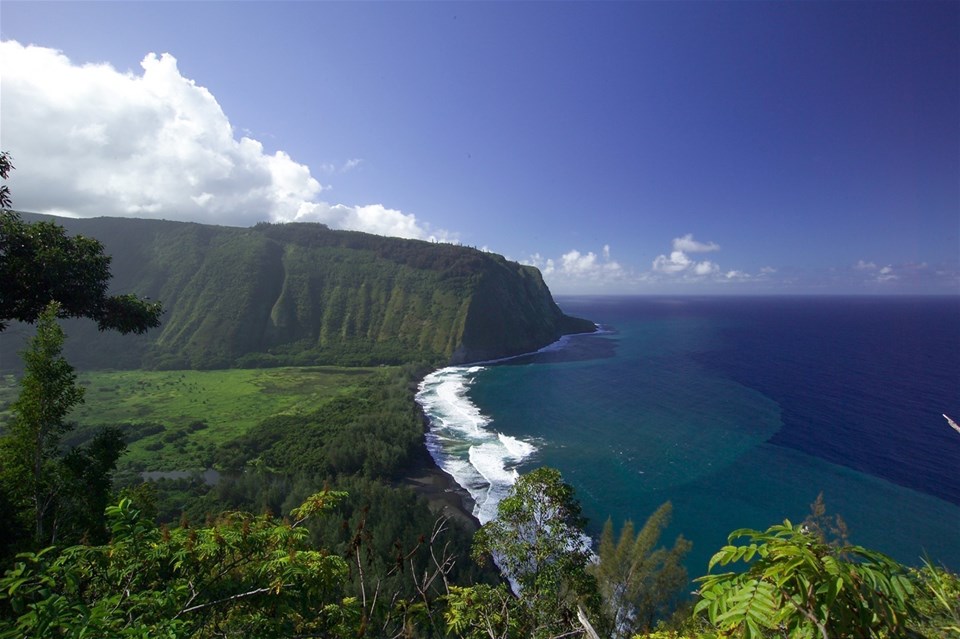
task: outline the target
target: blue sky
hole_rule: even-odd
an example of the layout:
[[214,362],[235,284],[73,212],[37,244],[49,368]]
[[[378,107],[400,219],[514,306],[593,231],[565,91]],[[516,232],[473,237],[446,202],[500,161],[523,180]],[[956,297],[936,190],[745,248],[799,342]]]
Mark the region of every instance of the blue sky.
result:
[[960,7],[959,3],[653,3],[362,3],[276,2],[40,3],[5,0],[1,5],[0,145],[13,153],[17,168],[10,182],[16,208],[74,215],[131,215],[238,225],[264,220],[314,220],[337,227],[468,244],[538,265],[556,293],[960,293]]

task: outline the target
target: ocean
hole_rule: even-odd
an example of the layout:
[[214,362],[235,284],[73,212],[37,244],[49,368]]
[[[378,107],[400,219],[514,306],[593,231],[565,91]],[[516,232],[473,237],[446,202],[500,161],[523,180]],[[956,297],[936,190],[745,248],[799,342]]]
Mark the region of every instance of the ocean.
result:
[[639,526],[664,501],[673,502],[673,522],[661,542],[668,544],[681,533],[695,544],[686,564],[692,578],[705,573],[708,558],[724,544],[730,531],[804,519],[821,491],[829,513],[843,516],[852,541],[916,566],[924,555],[954,570],[960,569],[960,435],[949,427],[942,412],[960,420],[960,298],[842,297],[560,297],[557,301],[566,313],[597,322],[596,334],[569,336],[534,354],[491,363],[442,369],[425,378],[417,398],[431,422],[426,441],[433,457],[475,500],[474,514],[485,523],[519,474],[540,466],[554,466],[574,488],[589,522],[586,533],[596,539],[607,517],[618,527],[628,518]]

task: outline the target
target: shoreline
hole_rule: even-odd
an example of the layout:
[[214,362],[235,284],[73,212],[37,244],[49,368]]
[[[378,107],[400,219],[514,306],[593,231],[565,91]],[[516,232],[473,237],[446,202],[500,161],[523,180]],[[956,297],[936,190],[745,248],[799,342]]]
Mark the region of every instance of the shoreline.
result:
[[429,419],[419,404],[414,400],[415,405],[423,426],[424,439],[421,444],[418,455],[412,467],[398,483],[411,489],[419,496],[424,498],[433,512],[438,515],[443,515],[459,522],[471,533],[479,529],[481,525],[479,521],[473,514],[473,499],[467,491],[456,482],[454,478],[440,467],[433,458],[426,444],[425,435],[429,428]]
[[459,522],[466,527],[469,532],[474,532],[480,528],[480,523],[472,513],[472,498],[452,477],[435,464],[431,458],[428,464],[421,464],[404,478],[400,481],[400,485],[409,487],[419,496],[425,499],[432,512],[438,515],[442,515]]
[[[444,515],[461,522],[471,533],[482,527],[479,521],[473,514],[474,500],[467,490],[460,486],[453,477],[441,468],[432,457],[424,439],[418,456],[413,466],[397,484],[409,487],[418,495],[427,500],[429,506],[434,513]],[[589,331],[576,331],[561,334],[558,339],[538,349],[525,353],[488,360],[459,364],[450,364],[454,366],[481,366],[495,364],[538,353],[563,342],[564,338],[574,335],[600,332],[600,326],[593,322],[593,329]],[[429,431],[430,421],[420,404],[413,398],[414,405],[420,417],[424,435]],[[417,384],[423,379],[424,375],[420,375]]]

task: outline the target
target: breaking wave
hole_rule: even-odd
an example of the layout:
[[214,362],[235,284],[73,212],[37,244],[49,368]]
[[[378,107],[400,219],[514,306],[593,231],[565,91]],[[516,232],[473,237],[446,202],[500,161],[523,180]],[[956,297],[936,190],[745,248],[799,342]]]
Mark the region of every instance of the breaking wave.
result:
[[438,370],[426,376],[419,386],[416,400],[428,418],[430,424],[426,438],[427,447],[435,462],[472,496],[474,502],[473,515],[483,524],[495,518],[498,505],[519,477],[517,466],[537,451],[533,444],[498,432],[491,427],[491,422],[468,397],[468,389],[478,373],[485,369],[481,366],[455,366]]

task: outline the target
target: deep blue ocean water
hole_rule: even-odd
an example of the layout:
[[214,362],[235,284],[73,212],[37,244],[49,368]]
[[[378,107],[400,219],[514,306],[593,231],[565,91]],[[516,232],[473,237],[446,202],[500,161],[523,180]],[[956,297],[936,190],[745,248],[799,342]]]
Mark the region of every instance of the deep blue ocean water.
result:
[[427,377],[418,398],[432,422],[428,442],[436,460],[473,494],[481,521],[488,520],[518,474],[542,465],[556,466],[573,486],[590,522],[587,532],[595,537],[608,516],[618,525],[628,517],[639,525],[663,501],[672,501],[675,515],[665,543],[680,532],[695,543],[687,564],[692,577],[705,573],[707,561],[732,530],[743,527],[765,528],[786,518],[799,522],[822,490],[829,512],[841,514],[849,525],[852,541],[887,553],[904,562],[918,564],[923,553],[955,570],[960,569],[960,435],[949,427],[941,412],[960,419],[960,298],[760,298],[574,297],[557,299],[566,313],[593,320],[602,328],[598,334],[570,337],[538,353],[493,364],[445,369]]

